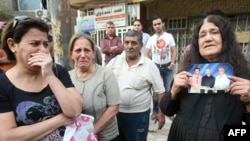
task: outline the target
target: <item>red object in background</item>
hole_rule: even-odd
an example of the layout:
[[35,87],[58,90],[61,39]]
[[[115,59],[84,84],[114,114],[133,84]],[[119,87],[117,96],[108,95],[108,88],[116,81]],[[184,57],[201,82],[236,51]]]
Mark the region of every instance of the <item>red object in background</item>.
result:
[[0,49],[0,69],[3,69],[1,70],[6,71],[11,68],[16,64],[15,61],[10,61],[6,59],[4,59],[6,56],[6,54],[4,50]]
[[8,24],[6,22],[2,21],[0,21],[0,28],[1,30],[4,26],[4,25]]

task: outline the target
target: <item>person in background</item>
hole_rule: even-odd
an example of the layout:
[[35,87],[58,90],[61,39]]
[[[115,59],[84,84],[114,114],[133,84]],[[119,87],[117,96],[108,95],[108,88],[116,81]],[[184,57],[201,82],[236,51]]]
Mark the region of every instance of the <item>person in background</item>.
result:
[[203,18],[206,18],[207,16],[214,15],[220,16],[228,20],[229,20],[227,16],[222,10],[218,9],[212,9],[210,10],[209,10],[206,12],[205,13],[203,16]]
[[[95,55],[94,60],[97,64],[102,66],[102,54],[99,47],[97,46],[96,46],[96,42],[95,43],[96,48],[95,46],[95,54],[94,52]],[[91,33],[89,32],[83,32],[86,34],[90,36],[91,38]]]
[[97,64],[102,66],[103,62],[102,64],[102,54],[99,47],[96,46],[95,49],[95,55],[94,60]]
[[19,140],[23,140],[27,141],[34,140],[63,140],[65,130],[65,126],[73,123],[73,119],[81,114],[83,103],[80,95],[75,88],[66,69],[59,65],[54,65],[48,47],[48,34],[49,28],[47,24],[40,19],[32,18],[25,16],[18,16],[6,25],[2,33],[2,46],[10,60],[16,61],[16,65],[4,73],[0,73],[0,126],[0,140],[10,141]]
[[104,55],[105,53],[105,61],[104,59],[105,65],[112,59],[116,56],[122,53],[123,49],[122,42],[121,38],[119,36],[115,35],[115,25],[112,21],[108,21],[106,24],[106,34],[105,38],[101,40],[101,50]]
[[[248,125],[250,122],[250,73],[249,75],[250,70],[248,66],[245,58],[239,47],[233,30],[229,21],[226,19],[216,15],[210,15],[200,21],[196,26],[193,36],[191,45],[192,47],[189,55],[183,60],[179,66],[180,68],[179,72],[175,75],[170,91],[163,97],[160,103],[160,107],[163,113],[168,116],[176,115],[176,116],[171,125],[168,137],[168,141],[188,141],[192,140],[199,141],[224,141],[224,125],[240,125],[244,122]],[[191,64],[212,63],[216,63],[227,63],[231,64],[234,70],[235,76],[228,76],[228,78],[234,82],[229,87],[229,91],[227,92],[223,91],[217,94],[188,94],[189,81],[188,81],[192,74],[187,71]]]
[[[148,132],[149,124],[149,120],[151,100],[151,90],[153,90],[157,95],[158,100],[160,101],[165,92],[165,89],[158,69],[154,63],[143,55],[142,56],[140,52],[143,45],[142,40],[142,36],[141,32],[133,30],[129,30],[125,35],[124,42],[124,52],[111,60],[106,66],[112,69],[115,74],[117,80],[119,85],[121,97],[121,102],[117,116],[118,122],[119,133],[120,133],[119,141],[146,141]],[[158,120],[158,129],[160,129],[164,126],[165,122],[165,118],[160,109],[157,114]]]
[[[168,33],[164,31],[164,24],[161,17],[157,15],[152,20],[152,25],[155,32],[155,34],[150,37],[147,43],[146,47],[145,56],[149,58],[150,58],[150,53],[152,57],[152,60],[157,66],[160,71],[161,76],[164,83],[165,88],[166,92],[168,92],[170,88],[170,84],[171,84],[173,77],[173,70],[175,65],[177,54],[177,50],[175,42],[173,37],[172,34]],[[151,119],[157,121],[157,117],[158,105],[157,99],[155,98],[155,94],[153,94],[153,112],[151,116]]]
[[94,60],[96,47],[94,42],[89,35],[82,33],[77,34],[73,35],[69,43],[68,51],[69,53],[69,57],[74,64],[75,68],[69,72],[72,80],[76,88],[81,95],[84,103],[83,113],[90,115],[94,117],[94,134],[102,141],[116,141],[119,134],[117,122],[116,115],[118,111],[120,102],[120,93],[117,81],[113,72],[109,68],[103,67],[97,64]]
[[140,20],[138,19],[136,19],[133,23],[133,29],[142,33],[143,42],[143,46],[141,50],[142,55],[144,55],[145,54],[146,46],[148,40],[150,36],[149,34],[142,31],[143,27],[143,26]]

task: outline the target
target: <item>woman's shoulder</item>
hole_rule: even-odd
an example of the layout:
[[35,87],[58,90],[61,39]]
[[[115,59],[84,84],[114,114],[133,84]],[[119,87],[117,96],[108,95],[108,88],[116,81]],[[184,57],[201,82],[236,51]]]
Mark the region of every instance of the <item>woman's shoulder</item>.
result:
[[54,62],[54,67],[55,67],[61,70],[63,69],[67,69],[65,67],[59,64],[55,63]]
[[103,66],[101,66],[97,64],[96,63],[97,70],[100,74],[100,72],[105,73],[112,73],[113,71],[112,72],[111,68]]
[[69,74],[73,74],[76,70],[76,68],[75,68],[68,70]]
[[0,81],[1,79],[0,87],[6,89],[7,87],[11,85],[11,83],[7,76],[5,72],[1,72],[0,75]]

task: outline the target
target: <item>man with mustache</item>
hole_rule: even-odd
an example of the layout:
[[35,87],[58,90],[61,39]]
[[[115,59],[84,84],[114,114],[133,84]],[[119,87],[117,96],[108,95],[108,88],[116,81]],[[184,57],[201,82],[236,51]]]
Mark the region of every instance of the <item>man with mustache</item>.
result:
[[[155,64],[149,59],[140,53],[141,49],[143,45],[142,40],[142,34],[138,31],[132,30],[125,33],[124,44],[124,52],[111,60],[106,66],[109,67],[113,70],[118,81],[121,97],[121,103],[119,107],[119,111],[117,115],[118,125],[120,137],[119,136],[119,141],[146,141],[148,132],[150,111],[151,97],[151,89],[157,94],[157,97],[159,102],[165,92],[165,89],[160,74],[159,70]],[[159,109],[157,114],[158,120],[158,128],[161,129],[165,123],[165,118]]]

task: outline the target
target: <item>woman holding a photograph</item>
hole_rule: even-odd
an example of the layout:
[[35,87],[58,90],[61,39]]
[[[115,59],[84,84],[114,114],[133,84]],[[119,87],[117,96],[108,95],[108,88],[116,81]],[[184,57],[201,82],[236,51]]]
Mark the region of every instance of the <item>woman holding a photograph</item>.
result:
[[[163,113],[168,116],[172,116],[176,113],[176,117],[173,121],[170,130],[168,138],[169,141],[224,141],[224,136],[223,131],[224,125],[240,125],[244,122],[250,125],[250,73],[249,75],[250,70],[247,65],[247,62],[239,47],[229,21],[219,16],[212,15],[205,18],[197,25],[193,35],[192,47],[189,55],[181,63],[179,72],[175,76],[170,91],[161,99],[160,107]],[[191,64],[200,64],[203,63],[228,63],[232,65],[234,70],[235,76],[227,76],[232,82],[229,87],[229,91],[215,94],[209,93],[205,95],[203,93],[199,94],[192,94],[188,93],[189,83],[189,78],[193,75],[187,71]]]

